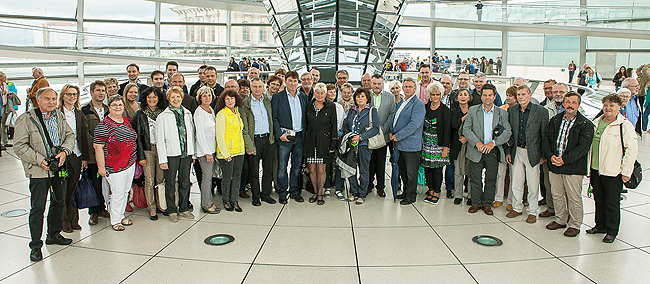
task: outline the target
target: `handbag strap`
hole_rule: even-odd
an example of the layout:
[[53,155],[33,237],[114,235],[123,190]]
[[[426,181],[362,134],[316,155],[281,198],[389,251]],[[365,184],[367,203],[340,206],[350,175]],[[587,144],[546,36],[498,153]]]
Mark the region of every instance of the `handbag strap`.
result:
[[620,136],[622,147],[623,156],[625,156],[625,151],[626,153],[625,149],[623,137],[623,130],[622,123],[618,126],[620,126]]

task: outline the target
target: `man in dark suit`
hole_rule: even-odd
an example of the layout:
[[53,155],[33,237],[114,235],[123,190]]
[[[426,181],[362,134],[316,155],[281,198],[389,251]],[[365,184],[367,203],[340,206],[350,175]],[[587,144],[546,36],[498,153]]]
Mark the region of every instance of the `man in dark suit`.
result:
[[[470,107],[467,117],[463,126],[463,134],[468,142],[466,156],[469,161],[469,174],[472,192],[471,193],[472,206],[468,210],[469,213],[476,213],[479,209],[483,209],[484,213],[491,216],[493,213],[491,206],[494,200],[496,189],[496,182],[499,162],[504,161],[503,146],[509,139],[511,135],[511,131],[507,111],[495,106],[494,101],[496,97],[496,87],[491,84],[486,84],[482,87],[481,94],[482,104]],[[482,175],[483,168],[486,170],[485,177],[485,188],[483,188]]]
[[512,106],[508,108],[509,121],[512,128],[512,136],[506,148],[506,161],[512,165],[511,172],[513,203],[513,210],[507,213],[506,217],[513,218],[522,214],[523,208],[523,196],[524,182],[526,179],[528,186],[528,196],[529,204],[526,222],[531,223],[535,223],[537,214],[540,171],[540,167],[546,160],[542,154],[542,149],[547,149],[547,145],[543,138],[548,128],[548,111],[540,105],[529,102],[532,95],[529,87],[525,85],[517,87],[517,99],[519,104]]
[[126,71],[127,71],[128,81],[123,83],[119,85],[118,94],[122,96],[124,89],[128,83],[133,83],[137,85],[139,89],[139,93],[142,93],[145,89],[149,87],[145,84],[143,84],[139,81],[138,77],[140,73],[139,67],[136,63],[132,63],[127,66]]
[[206,70],[207,66],[203,65],[199,67],[198,72],[199,79],[191,86],[190,91],[190,95],[194,98],[196,98],[196,94],[197,90],[206,84],[205,68]]
[[[390,141],[388,135],[390,125],[396,110],[395,97],[390,93],[383,90],[384,86],[384,81],[382,75],[376,74],[371,77],[370,83],[371,85],[371,97],[368,102],[377,109],[380,122],[381,129],[385,136],[384,138],[387,143]],[[385,174],[387,145],[380,148],[372,150],[369,172],[370,174],[367,192],[369,195],[372,191],[375,175],[377,179],[377,195],[381,197],[385,197]]]
[[[286,204],[288,200],[288,195],[297,202],[303,202],[304,200],[301,196],[299,191],[298,182],[302,158],[303,129],[305,108],[307,104],[307,96],[298,90],[298,73],[294,71],[290,71],[285,74],[286,84],[286,89],[272,96],[272,106],[273,130],[278,146],[278,183],[279,203]],[[291,163],[290,186],[287,171],[290,155],[291,157]]]

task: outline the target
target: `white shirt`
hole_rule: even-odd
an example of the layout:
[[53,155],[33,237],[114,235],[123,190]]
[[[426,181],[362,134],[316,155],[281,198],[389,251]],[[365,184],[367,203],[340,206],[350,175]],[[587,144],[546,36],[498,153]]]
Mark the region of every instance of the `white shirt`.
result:
[[[77,137],[76,118],[74,109],[72,110],[68,110],[64,107],[62,107],[67,122],[70,127],[75,135],[75,139]],[[75,145],[73,151],[73,152],[77,157],[81,156],[81,153],[79,145],[76,139],[75,140]]]
[[405,107],[410,101],[412,98],[417,96],[415,94],[408,99],[402,102],[400,106],[395,114],[393,122],[393,127],[395,127],[396,123],[398,119],[398,118]]
[[103,107],[97,108],[98,107],[94,107],[95,110],[99,116],[100,122],[103,118],[104,120],[105,114],[104,116],[104,111]]
[[155,145],[156,144],[155,131],[155,125],[156,121],[148,117],[147,118],[149,126],[150,138],[150,143],[151,145]]
[[212,155],[216,152],[216,135],[215,114],[206,112],[202,107],[198,107],[195,112],[194,117],[194,121],[196,132],[196,158],[201,157],[209,154]]
[[345,116],[346,114],[342,105],[338,103],[334,103],[335,107],[336,105],[337,123],[337,129],[340,130],[341,130],[345,119]]

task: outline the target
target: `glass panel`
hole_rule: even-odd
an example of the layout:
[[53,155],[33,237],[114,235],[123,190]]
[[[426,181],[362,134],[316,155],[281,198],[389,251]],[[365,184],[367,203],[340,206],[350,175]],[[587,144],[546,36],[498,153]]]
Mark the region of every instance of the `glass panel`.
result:
[[60,0],[54,1],[32,0],[22,0],[20,1],[3,1],[0,4],[0,10],[4,14],[16,15],[37,16],[60,17],[71,18],[75,18],[77,4],[77,0]]
[[[84,5],[85,9],[84,14],[84,18],[89,19],[105,19],[128,20],[154,21],[155,3],[150,1],[117,0],[108,1],[102,0],[84,0]],[[76,7],[76,3],[72,6]],[[133,35],[138,33],[132,33]]]

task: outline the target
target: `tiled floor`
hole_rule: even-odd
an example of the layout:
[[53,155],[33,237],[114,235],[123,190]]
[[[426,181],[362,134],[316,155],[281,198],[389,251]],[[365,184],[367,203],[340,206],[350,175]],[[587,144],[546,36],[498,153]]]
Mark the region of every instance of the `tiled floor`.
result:
[[[29,262],[29,232],[27,215],[13,218],[0,217],[0,283],[7,283],[248,283],[562,283],[647,283],[650,254],[650,184],[647,180],[639,188],[624,195],[620,233],[616,242],[607,245],[601,241],[602,236],[587,235],[583,231],[593,225],[594,208],[592,199],[584,196],[585,219],[578,238],[562,237],[562,230],[548,231],[543,227],[552,220],[540,219],[534,225],[524,222],[525,217],[505,219],[505,206],[495,209],[495,215],[468,214],[466,205],[456,205],[444,197],[436,207],[420,201],[410,206],[399,206],[390,198],[379,198],[374,192],[361,207],[329,198],[324,206],[306,203],[298,203],[252,206],[249,200],[242,200],[243,213],[223,212],[217,215],[206,215],[195,209],[196,219],[171,223],[163,216],[156,222],[148,220],[146,210],[137,209],[129,215],[135,224],[122,232],[115,232],[108,225],[108,219],[100,219],[99,225],[87,226],[88,217],[85,210],[81,213],[83,230],[64,235],[75,240],[71,246],[47,245],[43,247],[44,260],[36,263]],[[28,181],[24,177],[22,167],[10,150],[0,158],[0,212],[18,208],[29,209]],[[233,243],[220,247],[204,245],[206,236],[219,233],[231,234],[236,238]],[[471,237],[483,234],[496,236],[505,243],[499,247],[483,247],[473,243]],[[640,162],[650,170],[650,159],[646,155],[650,150],[650,138],[640,141]],[[201,204],[198,189],[195,185],[191,197],[193,204]]]

